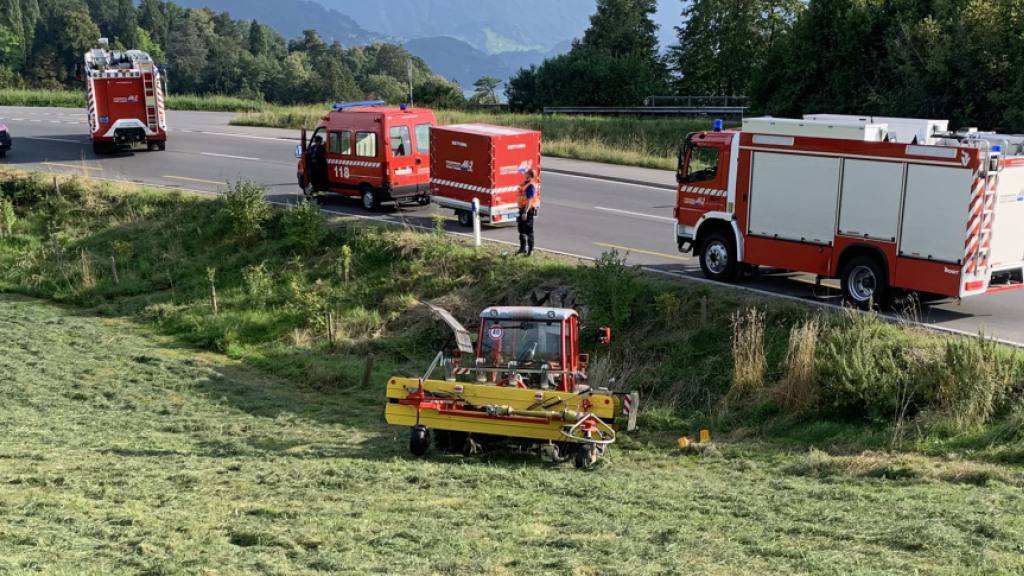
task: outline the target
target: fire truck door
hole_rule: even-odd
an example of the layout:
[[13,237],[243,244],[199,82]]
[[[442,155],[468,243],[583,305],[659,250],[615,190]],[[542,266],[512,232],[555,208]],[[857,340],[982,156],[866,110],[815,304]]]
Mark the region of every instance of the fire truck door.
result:
[[682,215],[687,212],[692,213],[692,217],[681,220],[685,223],[695,223],[700,214],[710,211],[722,211],[726,209],[727,196],[728,154],[716,144],[688,141],[680,157],[680,165],[677,177],[679,184],[679,196],[677,204]]

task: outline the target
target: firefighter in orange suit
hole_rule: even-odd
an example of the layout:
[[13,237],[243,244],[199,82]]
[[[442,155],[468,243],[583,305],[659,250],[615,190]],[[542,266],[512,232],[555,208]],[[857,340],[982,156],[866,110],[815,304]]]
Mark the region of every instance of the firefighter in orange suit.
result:
[[519,254],[531,256],[534,248],[534,221],[540,201],[539,182],[533,170],[529,169],[525,173],[525,181],[520,185],[518,199],[519,215],[517,221],[520,245]]

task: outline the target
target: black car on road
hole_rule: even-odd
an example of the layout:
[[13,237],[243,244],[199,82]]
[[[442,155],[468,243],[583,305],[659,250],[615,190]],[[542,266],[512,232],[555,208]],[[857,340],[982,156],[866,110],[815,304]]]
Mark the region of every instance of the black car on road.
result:
[[2,158],[6,155],[7,151],[11,149],[12,145],[12,140],[9,133],[6,125],[0,123],[0,158]]

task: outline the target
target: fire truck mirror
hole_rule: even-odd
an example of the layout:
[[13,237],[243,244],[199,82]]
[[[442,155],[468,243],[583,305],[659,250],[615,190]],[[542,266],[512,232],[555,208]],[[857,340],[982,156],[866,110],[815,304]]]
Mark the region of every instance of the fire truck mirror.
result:
[[295,146],[295,150],[294,154],[297,159],[301,158],[303,154],[303,149],[301,144],[299,144]]
[[610,345],[612,340],[612,331],[610,327],[602,327],[598,329],[598,340],[601,345],[606,346]]

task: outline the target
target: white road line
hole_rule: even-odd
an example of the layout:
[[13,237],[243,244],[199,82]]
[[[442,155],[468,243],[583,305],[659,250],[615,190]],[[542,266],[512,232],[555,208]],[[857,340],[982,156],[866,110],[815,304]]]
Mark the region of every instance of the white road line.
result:
[[622,214],[630,216],[661,221],[667,221],[665,222],[675,223],[675,219],[667,217],[653,215],[605,207],[595,206],[594,210],[609,212]]
[[[618,181],[610,178],[604,178],[597,176],[585,176],[560,172],[550,168],[548,171],[551,175],[556,175],[560,177],[565,177],[589,180],[594,180],[606,183],[613,183],[621,185],[656,190],[667,193],[673,194],[677,193],[674,190],[656,185],[649,185]],[[543,167],[540,171],[544,172]]]
[[22,137],[25,139],[30,140],[47,141],[67,143],[78,144],[84,143],[86,140],[76,140],[59,138],[37,137]]
[[252,161],[260,161],[259,158],[240,156],[231,155],[205,152],[201,152],[200,155],[215,157],[234,159]]
[[[295,141],[299,138],[292,138],[270,137],[252,135],[235,133],[228,133],[208,131],[197,130],[191,132],[211,135],[224,136],[249,139],[279,141]],[[184,132],[187,130],[180,130]]]

